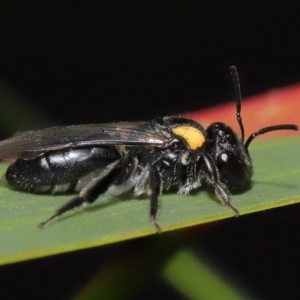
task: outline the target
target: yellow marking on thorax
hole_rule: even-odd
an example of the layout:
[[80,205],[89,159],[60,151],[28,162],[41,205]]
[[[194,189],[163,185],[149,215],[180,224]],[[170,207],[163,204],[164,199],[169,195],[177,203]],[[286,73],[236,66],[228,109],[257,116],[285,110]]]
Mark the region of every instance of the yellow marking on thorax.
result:
[[173,134],[174,134],[184,139],[188,145],[190,149],[195,150],[203,145],[205,141],[205,137],[202,132],[198,129],[194,127],[190,126],[179,126],[177,127],[172,129]]

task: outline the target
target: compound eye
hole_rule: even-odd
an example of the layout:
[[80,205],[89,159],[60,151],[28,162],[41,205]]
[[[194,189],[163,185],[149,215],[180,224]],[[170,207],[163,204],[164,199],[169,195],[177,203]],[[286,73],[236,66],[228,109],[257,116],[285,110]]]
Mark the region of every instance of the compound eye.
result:
[[220,172],[221,181],[230,186],[232,186],[238,188],[242,188],[249,180],[251,175],[249,169],[249,168],[244,162],[239,160],[232,152],[226,151],[222,151],[222,152],[218,154],[217,161],[218,168]]

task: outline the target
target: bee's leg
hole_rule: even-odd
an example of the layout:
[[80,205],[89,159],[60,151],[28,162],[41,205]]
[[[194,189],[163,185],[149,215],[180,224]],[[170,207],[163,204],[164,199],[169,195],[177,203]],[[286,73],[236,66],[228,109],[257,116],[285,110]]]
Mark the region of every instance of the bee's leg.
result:
[[240,214],[238,210],[231,204],[229,197],[229,192],[225,185],[221,182],[219,172],[215,163],[212,158],[208,155],[206,154],[202,154],[202,158],[203,158],[210,184],[214,185],[216,195],[217,195],[223,205],[229,207],[234,212],[235,216],[239,216]]
[[157,222],[156,217],[157,217],[158,205],[158,197],[161,193],[161,177],[157,167],[153,164],[150,168],[149,181],[149,189],[148,193],[150,197],[150,216],[151,220],[157,231],[159,233],[161,232],[161,228]]
[[58,209],[50,218],[43,222],[39,224],[39,228],[42,228],[52,220],[57,217],[72,209],[83,205],[87,203],[93,203],[101,194],[105,193],[112,183],[114,179],[118,177],[118,175],[124,172],[124,168],[127,162],[125,158],[123,158],[118,160],[110,165],[97,177],[90,181],[90,183],[84,188],[83,188],[78,196],[70,200]]

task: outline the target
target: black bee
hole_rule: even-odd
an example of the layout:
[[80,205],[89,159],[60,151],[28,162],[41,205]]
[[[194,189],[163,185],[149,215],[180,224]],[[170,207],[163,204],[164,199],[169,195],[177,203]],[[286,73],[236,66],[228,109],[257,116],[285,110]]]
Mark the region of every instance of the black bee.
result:
[[17,158],[6,170],[5,178],[10,185],[29,192],[38,193],[52,193],[79,192],[79,195],[69,201],[61,207],[48,219],[38,226],[43,227],[53,219],[74,208],[87,203],[93,203],[101,195],[105,193],[118,195],[133,189],[135,195],[148,194],[150,199],[150,217],[157,231],[162,231],[157,222],[158,198],[163,191],[176,188],[178,193],[187,194],[192,190],[200,188],[203,181],[211,185],[223,205],[231,208],[235,215],[239,215],[239,211],[230,203],[229,190],[242,189],[249,185],[253,170],[250,156],[248,150],[249,145],[256,136],[275,130],[298,130],[298,126],[291,124],[283,124],[263,128],[249,136],[244,144],[244,131],[241,114],[241,101],[239,81],[236,69],[233,65],[230,69],[234,84],[236,103],[236,116],[241,132],[240,139],[229,125],[218,122],[211,124],[206,130],[197,122],[186,118],[172,117],[159,118],[149,122],[119,123],[99,124],[57,127],[15,134],[10,138],[0,142],[0,159],[6,159]]

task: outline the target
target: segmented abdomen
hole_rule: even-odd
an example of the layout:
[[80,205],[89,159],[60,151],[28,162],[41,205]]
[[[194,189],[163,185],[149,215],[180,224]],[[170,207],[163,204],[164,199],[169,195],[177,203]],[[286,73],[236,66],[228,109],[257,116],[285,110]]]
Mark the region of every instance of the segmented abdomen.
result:
[[7,182],[13,186],[27,191],[36,192],[50,192],[54,193],[78,190],[82,180],[86,181],[84,177],[92,177],[98,174],[100,170],[120,157],[119,152],[113,147],[90,147],[49,152],[33,159],[25,159],[19,158],[9,166],[5,175]]

